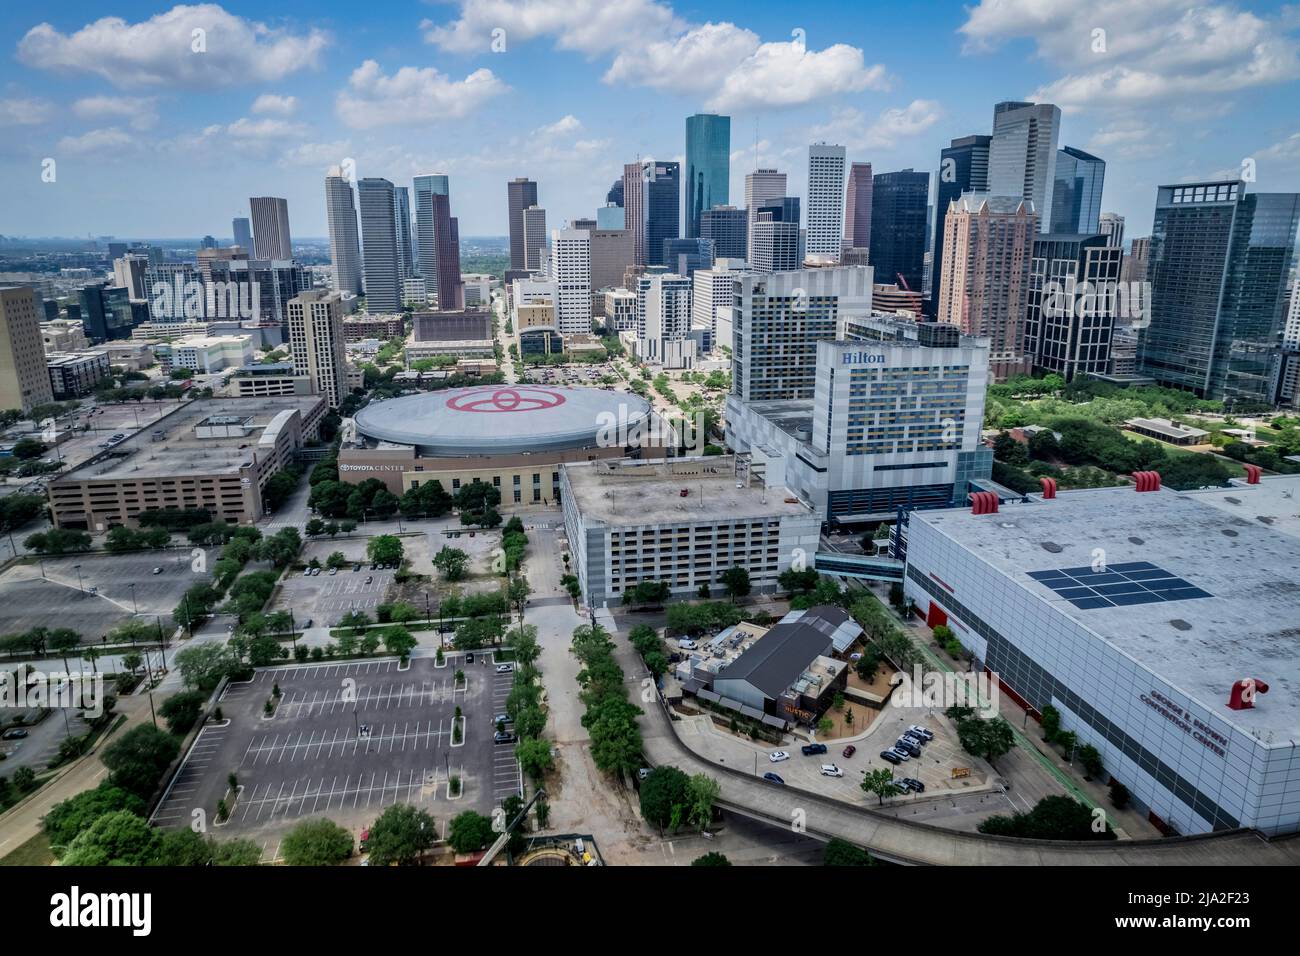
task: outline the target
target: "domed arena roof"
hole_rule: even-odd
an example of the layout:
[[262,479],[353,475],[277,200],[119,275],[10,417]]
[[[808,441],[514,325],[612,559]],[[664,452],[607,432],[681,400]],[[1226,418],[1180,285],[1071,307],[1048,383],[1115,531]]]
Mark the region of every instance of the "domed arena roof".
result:
[[651,414],[650,405],[636,394],[589,388],[571,388],[522,384],[478,386],[432,392],[371,403],[355,414],[356,431],[369,439],[414,446],[419,454],[431,457],[506,455],[598,447],[601,434],[609,435],[613,429],[646,428]]

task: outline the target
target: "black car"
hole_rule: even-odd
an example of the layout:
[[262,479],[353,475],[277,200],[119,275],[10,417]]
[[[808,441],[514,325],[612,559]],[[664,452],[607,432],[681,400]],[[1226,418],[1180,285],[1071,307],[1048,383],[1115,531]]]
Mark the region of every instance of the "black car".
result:
[[494,734],[494,744],[508,744],[516,742],[516,736],[512,733],[508,731],[499,731]]
[[801,750],[804,755],[817,755],[827,753],[828,749],[826,745],[817,743],[802,746]]
[[890,750],[885,750],[880,753],[880,757],[890,763],[896,765],[901,762],[899,757]]
[[466,663],[470,664],[474,663],[474,654],[471,652],[466,654]]
[[763,779],[776,784],[784,785],[784,780],[780,776],[773,772],[767,772],[763,775]]
[[902,778],[895,782],[907,789],[917,793],[921,793],[925,791],[925,787],[924,783],[914,778]]
[[18,740],[28,737],[28,731],[21,729],[11,729],[4,732],[3,739],[8,740]]

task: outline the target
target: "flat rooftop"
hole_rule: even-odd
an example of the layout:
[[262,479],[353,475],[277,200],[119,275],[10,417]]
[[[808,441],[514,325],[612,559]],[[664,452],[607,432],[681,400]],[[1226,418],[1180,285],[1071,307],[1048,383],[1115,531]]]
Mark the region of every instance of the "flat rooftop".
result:
[[[280,412],[297,409],[304,419],[322,399],[318,396],[272,396],[248,398],[218,398],[188,402],[160,420],[147,426],[91,460],[50,482],[55,486],[69,482],[126,480],[154,477],[170,477],[187,474],[204,475],[233,473],[252,461],[259,439]],[[196,438],[195,428],[202,423],[226,420],[250,420],[251,429],[246,435],[228,438]]]
[[759,483],[737,487],[733,456],[644,461],[631,459],[606,460],[564,465],[575,502],[586,523],[598,522],[612,526],[627,526],[765,518],[812,514],[784,488],[765,488]]
[[[910,518],[935,528],[1016,583],[1182,691],[1222,719],[1268,744],[1300,741],[1300,476],[1277,476],[1258,483],[1208,491],[1136,493],[1131,487],[1061,492],[1056,499],[1003,507],[997,515],[972,515],[969,510],[915,511]],[[1253,676],[1271,685],[1252,710],[1232,711],[1226,707],[1231,682]],[[1105,571],[1091,572],[1094,549],[1104,549]]]

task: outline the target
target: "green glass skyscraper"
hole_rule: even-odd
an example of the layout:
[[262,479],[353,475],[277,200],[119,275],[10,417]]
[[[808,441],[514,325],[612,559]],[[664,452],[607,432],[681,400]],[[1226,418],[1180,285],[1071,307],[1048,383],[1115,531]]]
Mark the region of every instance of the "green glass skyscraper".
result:
[[700,237],[700,222],[702,213],[717,206],[728,205],[729,198],[730,117],[713,114],[696,114],[686,118],[686,238]]
[[1162,385],[1185,389],[1204,397],[1236,404],[1271,404],[1273,367],[1277,359],[1286,285],[1300,220],[1300,193],[1247,193],[1243,181],[1181,183],[1158,187],[1148,269],[1150,285],[1149,326],[1141,330],[1138,358],[1139,369]]

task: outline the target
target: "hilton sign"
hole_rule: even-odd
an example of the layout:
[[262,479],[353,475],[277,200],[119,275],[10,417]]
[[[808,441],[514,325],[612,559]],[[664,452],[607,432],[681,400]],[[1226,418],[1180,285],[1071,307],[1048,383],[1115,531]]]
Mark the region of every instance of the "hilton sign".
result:
[[841,364],[846,365],[869,364],[878,364],[882,365],[886,363],[886,356],[882,353],[872,353],[860,351],[841,352]]

